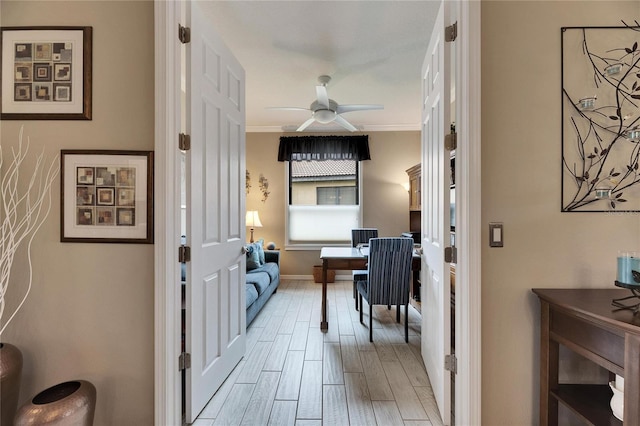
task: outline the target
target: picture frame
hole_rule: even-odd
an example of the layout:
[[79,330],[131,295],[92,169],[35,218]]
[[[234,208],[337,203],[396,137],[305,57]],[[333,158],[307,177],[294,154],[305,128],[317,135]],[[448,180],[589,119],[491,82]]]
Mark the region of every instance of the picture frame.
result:
[[0,27],[0,79],[2,83],[0,87],[0,120],[92,120],[92,39],[93,29],[89,26],[38,26],[36,27]]
[[154,232],[153,213],[153,181],[154,157],[151,151],[93,150],[61,150],[61,221],[60,242],[108,243],[133,243],[152,244]]

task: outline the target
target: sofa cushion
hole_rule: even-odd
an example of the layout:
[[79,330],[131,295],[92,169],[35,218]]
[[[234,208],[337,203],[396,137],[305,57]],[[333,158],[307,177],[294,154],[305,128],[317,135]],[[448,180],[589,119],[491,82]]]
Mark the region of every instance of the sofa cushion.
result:
[[246,284],[246,306],[248,307],[252,305],[258,298],[258,293],[254,285],[250,284]]
[[261,270],[262,267],[248,272],[246,275],[246,283],[255,286],[258,294],[262,294],[271,283],[270,275],[266,272]]
[[269,275],[271,281],[274,281],[279,278],[279,266],[277,263],[269,262],[263,265],[257,270],[265,272]]

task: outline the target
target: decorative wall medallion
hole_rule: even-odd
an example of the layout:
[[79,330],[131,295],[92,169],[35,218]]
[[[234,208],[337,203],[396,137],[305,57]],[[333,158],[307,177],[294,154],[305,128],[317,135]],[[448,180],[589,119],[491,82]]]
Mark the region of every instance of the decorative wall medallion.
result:
[[270,193],[268,180],[262,175],[264,174],[260,174],[259,180],[259,184],[260,192],[261,190],[263,196],[261,200],[264,203],[267,199]]

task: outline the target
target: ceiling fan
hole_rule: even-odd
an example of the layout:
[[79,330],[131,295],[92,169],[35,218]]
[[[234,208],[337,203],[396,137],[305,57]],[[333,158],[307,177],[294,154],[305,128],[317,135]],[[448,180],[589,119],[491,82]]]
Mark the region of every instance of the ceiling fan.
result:
[[326,75],[322,75],[317,78],[320,85],[316,85],[316,91],[317,99],[311,103],[310,108],[294,107],[272,107],[268,109],[291,110],[303,110],[312,112],[312,116],[295,130],[299,132],[304,130],[314,122],[325,124],[333,122],[352,132],[359,130],[340,115],[349,112],[367,110],[376,110],[383,109],[383,105],[365,104],[357,104],[341,105],[328,97],[327,86],[332,77]]

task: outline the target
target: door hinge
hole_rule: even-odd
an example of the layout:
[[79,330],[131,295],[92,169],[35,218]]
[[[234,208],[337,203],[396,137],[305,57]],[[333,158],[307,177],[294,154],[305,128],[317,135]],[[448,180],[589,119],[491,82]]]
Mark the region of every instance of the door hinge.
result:
[[189,353],[184,352],[180,354],[179,359],[179,371],[185,370],[189,368],[191,368],[191,357],[190,353]]
[[457,263],[457,249],[454,245],[449,247],[445,247],[444,254],[444,258],[445,262],[455,264]]
[[456,40],[457,36],[457,22],[454,22],[452,25],[445,27],[445,41],[448,42],[452,42]]
[[453,374],[457,374],[457,359],[454,353],[449,355],[445,355],[445,362],[444,364],[445,370],[452,372]]
[[187,151],[190,150],[191,143],[190,142],[190,135],[185,134],[180,132],[179,137],[179,149],[183,151]]
[[446,135],[445,134],[444,143],[445,149],[448,151],[452,151],[456,149],[457,147],[457,133],[451,133]]
[[185,263],[190,261],[191,259],[190,247],[185,245],[181,245],[179,248],[179,262],[181,263]]
[[190,29],[189,27],[185,27],[179,24],[178,35],[179,39],[181,43],[185,44],[190,42]]

